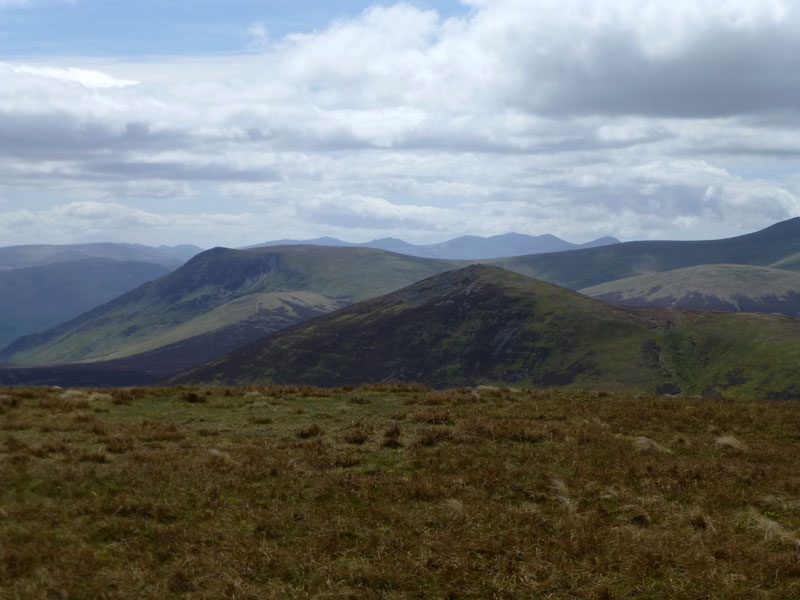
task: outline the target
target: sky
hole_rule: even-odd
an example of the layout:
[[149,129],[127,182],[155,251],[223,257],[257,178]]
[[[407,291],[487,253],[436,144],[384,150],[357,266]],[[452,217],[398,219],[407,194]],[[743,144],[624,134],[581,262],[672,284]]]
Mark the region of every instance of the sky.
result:
[[0,245],[106,241],[236,247],[276,239],[332,236],[357,243],[387,236],[428,244],[467,234],[550,233],[576,243],[610,235],[623,239],[709,239],[743,234],[800,214],[800,0],[424,0],[407,2],[339,0],[0,0]]

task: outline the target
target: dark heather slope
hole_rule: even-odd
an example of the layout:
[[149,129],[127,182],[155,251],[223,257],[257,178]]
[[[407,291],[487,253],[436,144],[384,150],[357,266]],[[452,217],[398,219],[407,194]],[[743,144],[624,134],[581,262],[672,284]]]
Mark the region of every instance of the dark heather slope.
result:
[[0,348],[22,336],[45,330],[85,312],[168,272],[166,267],[148,262],[120,261],[105,259],[86,259],[77,261],[4,271],[0,269]]
[[774,317],[615,307],[550,284],[491,267],[477,265],[441,274],[403,289],[312,320],[267,337],[221,359],[177,376],[172,382],[185,383],[342,385],[392,380],[418,381],[437,387],[489,384],[578,387],[666,393],[715,394],[782,398],[800,395],[800,374],[796,368],[800,355],[800,321]]
[[706,241],[651,241],[629,242],[582,250],[506,258],[482,262],[554,283],[576,290],[623,278],[705,264],[735,264],[800,269],[800,262],[795,255],[800,254],[800,216],[751,234],[726,239]]
[[736,265],[702,265],[687,268],[613,281],[580,290],[584,294],[607,302],[632,306],[656,306],[731,312],[750,312],[800,317],[800,272],[772,268]]
[[63,387],[122,387],[154,384],[181,371],[221,357],[263,337],[268,334],[317,315],[318,313],[303,313],[302,309],[293,315],[264,313],[213,331],[159,347],[149,351],[117,359],[82,363],[34,367],[22,367],[0,364],[0,385],[57,385]]
[[[119,358],[147,351],[249,320],[254,327],[231,328],[229,332],[248,332],[229,343],[234,345],[251,341],[256,329],[262,335],[317,314],[393,290],[452,267],[450,262],[409,257],[372,249],[300,246],[252,249],[245,251],[216,248],[200,254],[175,271],[158,280],[142,286],[76,318],[44,332],[19,339],[0,353],[0,361],[28,365],[48,365],[81,361]],[[253,310],[245,311],[242,307],[251,297]],[[262,299],[272,306],[269,311],[260,310]]]

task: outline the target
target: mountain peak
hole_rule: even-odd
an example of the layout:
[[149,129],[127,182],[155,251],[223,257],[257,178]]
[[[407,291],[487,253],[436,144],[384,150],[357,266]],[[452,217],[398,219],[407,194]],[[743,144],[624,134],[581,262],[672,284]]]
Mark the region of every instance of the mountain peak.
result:
[[769,238],[774,240],[796,238],[800,237],[800,217],[794,217],[789,219],[779,222],[749,235],[748,237]]

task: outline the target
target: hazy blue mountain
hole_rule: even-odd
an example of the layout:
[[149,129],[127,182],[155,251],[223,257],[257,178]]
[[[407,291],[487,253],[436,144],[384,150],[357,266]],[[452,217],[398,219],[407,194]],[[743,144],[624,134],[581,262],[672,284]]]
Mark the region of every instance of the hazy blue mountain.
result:
[[485,259],[564,251],[585,248],[590,248],[620,243],[616,238],[606,236],[584,244],[574,244],[549,234],[534,236],[516,233],[510,233],[491,237],[471,236],[462,236],[441,243],[422,245],[416,245],[397,238],[382,238],[359,244],[347,242],[334,238],[327,237],[305,240],[286,239],[267,242],[253,247],[288,245],[359,246],[380,249],[418,257],[457,260],[466,260]]
[[93,258],[76,261],[9,270],[0,270],[0,348],[19,337],[41,331],[67,320],[169,272],[165,266],[139,261],[120,261]]
[[359,244],[347,242],[331,237],[326,236],[318,238],[302,240],[298,239],[284,239],[269,241],[262,243],[243,247],[240,249],[251,249],[263,247],[268,247],[290,245],[313,245],[339,247],[350,247],[361,246],[370,247],[366,244]]
[[90,243],[85,244],[51,245],[40,244],[0,247],[0,270],[14,269],[95,258],[101,258],[119,261],[135,261],[152,263],[175,269],[203,250],[199,247],[191,245],[163,246],[156,247],[138,244],[114,243]]
[[800,217],[795,217],[750,234],[725,239],[694,241],[636,241],[570,251],[486,260],[482,262],[577,290],[624,278],[650,274],[706,264],[728,264],[760,266],[800,271]]

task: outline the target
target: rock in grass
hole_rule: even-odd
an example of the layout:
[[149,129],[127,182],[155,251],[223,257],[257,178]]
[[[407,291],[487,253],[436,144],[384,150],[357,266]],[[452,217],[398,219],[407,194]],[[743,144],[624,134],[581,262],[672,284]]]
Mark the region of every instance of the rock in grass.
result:
[[644,436],[639,436],[633,440],[634,447],[640,452],[649,452],[667,454],[671,454],[670,450],[651,439]]
[[740,452],[744,452],[747,450],[747,446],[733,436],[723,436],[716,439],[714,443],[715,448],[723,451]]

